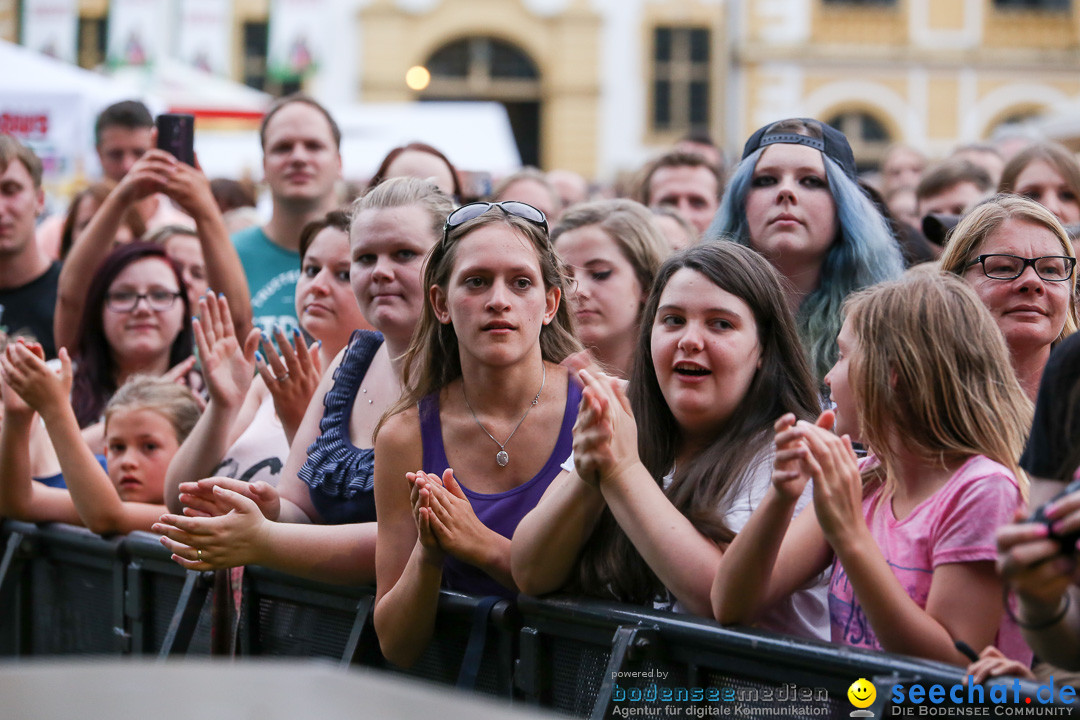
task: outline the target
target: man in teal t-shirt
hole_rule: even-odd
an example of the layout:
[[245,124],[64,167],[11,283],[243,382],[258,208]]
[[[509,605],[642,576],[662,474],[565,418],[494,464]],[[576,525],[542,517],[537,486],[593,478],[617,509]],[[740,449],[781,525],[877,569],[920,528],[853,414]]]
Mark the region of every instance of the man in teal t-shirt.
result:
[[250,290],[254,325],[268,332],[275,324],[288,330],[298,325],[295,309],[295,284],[300,275],[299,241],[302,228],[309,222],[320,218],[337,207],[335,184],[341,176],[340,130],[328,111],[313,99],[302,95],[290,95],[279,100],[268,110],[262,121],[260,134],[264,155],[264,173],[273,201],[272,217],[265,226],[249,228],[234,234],[232,239],[243,265]]

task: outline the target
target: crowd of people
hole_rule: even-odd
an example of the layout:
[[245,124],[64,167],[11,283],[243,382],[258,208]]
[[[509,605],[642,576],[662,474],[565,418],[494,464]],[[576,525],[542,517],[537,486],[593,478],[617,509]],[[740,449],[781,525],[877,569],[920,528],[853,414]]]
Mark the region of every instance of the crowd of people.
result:
[[10,136],[0,136],[0,392],[0,517],[80,524],[100,534],[152,531],[186,569],[219,570],[259,564],[326,582],[375,585],[374,623],[384,655],[398,665],[414,663],[432,636],[440,588],[497,597],[561,592],[641,605],[850,645],[967,665],[975,677],[1080,671],[1079,532],[1080,374],[1074,232],[1080,220],[1080,165],[1067,149],[1042,141],[1006,151],[991,144],[963,146],[933,166],[915,148],[896,146],[874,179],[860,174],[845,135],[816,119],[790,118],[757,129],[731,167],[707,138],[688,138],[641,169],[632,198],[618,198],[569,171],[525,168],[501,180],[490,198],[464,197],[460,173],[440,150],[419,142],[392,149],[357,199],[342,198],[341,134],[331,114],[311,97],[294,94],[272,105],[259,127],[271,213],[260,223],[251,189],[231,179],[216,179],[154,147],[154,120],[141,102],[121,102],[102,111],[94,130],[104,178],[71,198],[66,215],[42,218],[41,162]]

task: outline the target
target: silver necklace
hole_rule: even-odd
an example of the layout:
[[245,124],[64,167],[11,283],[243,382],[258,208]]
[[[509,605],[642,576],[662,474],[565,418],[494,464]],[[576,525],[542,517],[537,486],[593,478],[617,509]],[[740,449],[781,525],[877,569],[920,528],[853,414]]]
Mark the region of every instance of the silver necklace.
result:
[[542,363],[543,373],[541,386],[529,406],[505,441],[500,443],[487,429],[479,420],[468,399],[464,389],[464,382],[462,383],[463,397],[469,410],[474,420],[481,429],[498,445],[500,449],[495,458],[497,464],[501,467],[507,466],[509,462],[509,455],[505,450],[505,446],[510,441],[532,409],[537,405],[542,392],[546,383],[546,363]]

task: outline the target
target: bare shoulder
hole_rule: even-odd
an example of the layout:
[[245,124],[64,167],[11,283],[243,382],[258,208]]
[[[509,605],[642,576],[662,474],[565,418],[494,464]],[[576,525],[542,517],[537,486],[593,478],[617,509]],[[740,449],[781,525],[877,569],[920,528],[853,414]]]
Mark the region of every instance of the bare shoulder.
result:
[[384,451],[399,452],[419,448],[420,444],[420,427],[419,414],[417,408],[413,406],[392,415],[385,420],[379,429],[375,442],[376,457],[378,458]]
[[406,473],[420,470],[423,462],[419,415],[414,406],[387,418],[379,430],[375,443],[374,459],[376,502],[380,500],[380,487],[390,482],[392,486],[396,486],[394,479],[400,478],[404,487],[404,477]]

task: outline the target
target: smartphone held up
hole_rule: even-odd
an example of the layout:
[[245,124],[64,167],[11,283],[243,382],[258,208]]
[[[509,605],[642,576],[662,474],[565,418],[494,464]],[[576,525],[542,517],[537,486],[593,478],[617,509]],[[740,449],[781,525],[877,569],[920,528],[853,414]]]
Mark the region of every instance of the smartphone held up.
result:
[[171,153],[176,159],[194,167],[195,163],[193,144],[194,140],[194,116],[187,114],[161,114],[156,118],[157,134],[157,147]]

